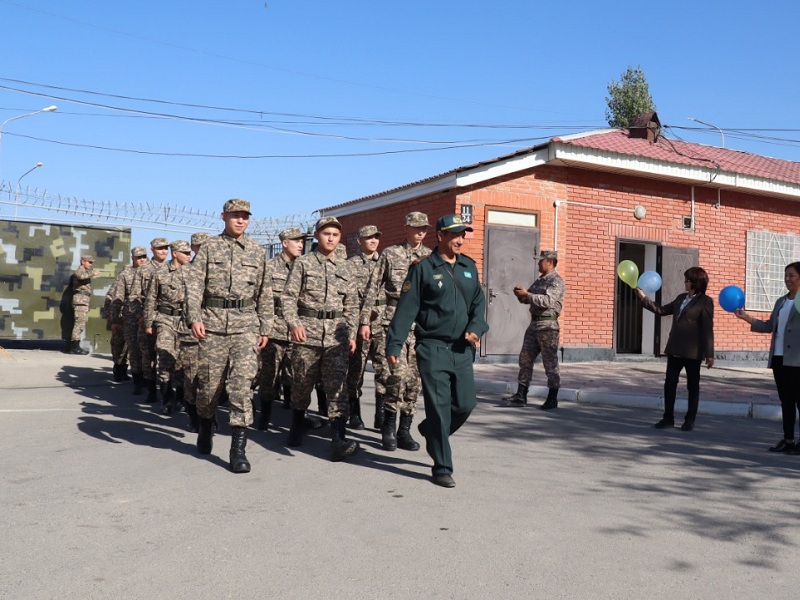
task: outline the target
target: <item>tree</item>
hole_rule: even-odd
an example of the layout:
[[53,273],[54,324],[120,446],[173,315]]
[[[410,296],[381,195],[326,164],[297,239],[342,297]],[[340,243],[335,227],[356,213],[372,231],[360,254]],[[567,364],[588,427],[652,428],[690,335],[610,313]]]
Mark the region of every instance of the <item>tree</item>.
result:
[[656,110],[646,78],[640,66],[634,68],[629,66],[625,73],[623,73],[619,81],[611,81],[607,87],[609,96],[605,98],[607,103],[606,118],[610,127],[628,128],[636,117],[638,115]]

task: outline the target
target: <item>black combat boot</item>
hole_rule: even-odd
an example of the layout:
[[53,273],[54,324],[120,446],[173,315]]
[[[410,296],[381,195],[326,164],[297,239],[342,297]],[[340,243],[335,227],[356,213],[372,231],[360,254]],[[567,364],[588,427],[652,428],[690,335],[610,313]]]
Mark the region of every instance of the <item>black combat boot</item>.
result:
[[381,430],[382,440],[382,446],[384,450],[393,451],[397,449],[397,437],[396,433],[397,417],[397,413],[395,412],[384,409],[384,419]]
[[510,405],[510,406],[523,407],[527,405],[527,397],[529,386],[521,384],[518,384],[518,388],[516,393],[510,396],[506,397],[502,399]]
[[184,386],[179,386],[181,387],[174,388],[174,393],[173,406],[176,412],[186,412],[186,404],[184,390]]
[[127,363],[123,363],[119,365],[120,381],[128,381],[132,378],[128,375],[127,370],[128,372],[128,367]]
[[360,400],[358,397],[351,397],[349,399],[350,417],[347,426],[352,429],[359,430],[363,430],[365,427],[364,423],[361,417]]
[[157,386],[155,380],[144,380],[147,388],[148,393],[145,402],[151,404],[157,402],[158,397],[158,391]]
[[328,413],[328,405],[327,396],[325,391],[323,387],[317,387],[316,391],[318,403],[318,414],[327,419]]
[[283,399],[282,404],[283,408],[287,409],[291,409],[291,385],[283,385]]
[[247,473],[251,471],[251,466],[245,454],[245,450],[247,439],[247,429],[244,427],[232,427],[231,446],[229,457],[231,470],[235,473]]
[[257,429],[263,431],[268,431],[272,408],[272,398],[261,396],[261,411],[257,425]]
[[199,430],[199,423],[197,411],[196,406],[192,404],[187,404],[186,408],[186,412],[189,417],[189,424],[187,429],[191,433],[197,433]]
[[298,447],[302,445],[302,437],[305,421],[305,411],[302,409],[292,409],[292,420],[290,429],[287,440],[287,446],[292,447]]
[[133,395],[142,395],[143,381],[144,381],[141,373],[133,373],[132,376],[133,376],[134,386]]
[[113,365],[112,374],[112,380],[115,382],[120,382],[122,381],[120,373],[120,366],[122,365],[115,364]]
[[85,355],[90,354],[81,348],[79,340],[75,340],[71,342],[71,347],[69,353],[75,355]]
[[162,401],[161,415],[170,415],[173,410],[173,406],[174,392],[169,382],[162,382],[160,386],[160,390]]
[[379,431],[382,429],[384,418],[384,395],[376,392],[375,397],[375,406],[374,429]]
[[213,433],[214,419],[207,419],[199,418],[199,429],[197,441],[197,445],[198,453],[207,455],[211,453],[213,445]]
[[410,428],[414,417],[410,414],[402,414],[401,412],[397,434],[397,447],[405,450],[416,451],[420,449],[420,444],[413,439],[410,432]]
[[65,340],[63,351],[63,353],[69,354],[71,352],[72,346],[72,341],[70,340]]
[[543,410],[548,410],[557,408],[558,404],[557,396],[559,388],[549,388],[548,395],[545,401],[539,408]]
[[331,420],[332,435],[331,448],[331,460],[334,462],[342,461],[356,453],[360,447],[357,441],[346,439],[346,419],[342,416]]

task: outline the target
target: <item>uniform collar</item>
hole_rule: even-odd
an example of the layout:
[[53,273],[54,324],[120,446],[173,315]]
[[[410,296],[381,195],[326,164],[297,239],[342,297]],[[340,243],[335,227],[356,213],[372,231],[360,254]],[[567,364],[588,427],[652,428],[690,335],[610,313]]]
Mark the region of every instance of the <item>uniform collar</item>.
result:
[[221,237],[230,243],[235,243],[244,249],[247,236],[245,232],[237,239],[230,236],[223,232],[220,236]]
[[[433,261],[434,267],[435,269],[443,265],[450,265],[442,256],[438,251],[438,245],[432,252],[428,259]],[[452,266],[454,267],[456,263],[465,267],[469,264],[464,260],[463,255],[457,255],[455,263]]]

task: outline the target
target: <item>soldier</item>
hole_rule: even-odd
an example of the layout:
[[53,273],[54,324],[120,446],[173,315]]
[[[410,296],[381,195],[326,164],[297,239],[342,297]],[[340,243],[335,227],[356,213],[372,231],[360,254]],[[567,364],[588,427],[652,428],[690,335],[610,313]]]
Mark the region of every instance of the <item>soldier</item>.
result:
[[411,268],[387,334],[386,352],[390,367],[398,364],[404,350],[412,323],[416,322],[415,337],[427,419],[419,423],[419,431],[426,439],[426,449],[433,460],[432,479],[435,484],[449,488],[454,487],[452,456],[449,437],[463,425],[476,404],[473,364],[476,345],[489,328],[485,320],[486,303],[474,261],[461,253],[467,231],[472,231],[457,214],[442,216],[436,223],[438,245],[432,254]]
[[106,327],[111,333],[110,340],[113,368],[113,381],[117,382],[127,381],[131,379],[127,374],[127,351],[122,324],[116,324],[112,322],[112,305],[114,297],[118,294],[119,287],[122,285],[123,273],[133,269],[133,265],[126,265],[123,269],[116,277],[109,288],[106,295],[104,305],[101,311],[101,315],[106,319]]
[[[429,227],[428,217],[422,212],[411,212],[406,217],[405,223],[406,241],[402,244],[391,246],[384,250],[369,286],[360,315],[360,327],[359,334],[362,339],[371,339],[371,322],[374,307],[385,297],[386,302],[380,335],[384,336],[394,314],[409,267],[430,254],[431,250],[422,244]],[[386,381],[381,381],[383,376],[376,373],[376,385],[385,385],[386,393],[383,401],[384,417],[381,429],[383,449],[393,451],[398,447],[416,452],[420,447],[411,435],[410,429],[416,409],[416,403],[420,388],[420,380],[416,362],[413,330],[409,332],[398,362],[390,371]],[[377,344],[379,361],[385,361],[384,345],[380,340]],[[397,423],[397,412],[401,413],[399,429]],[[377,329],[377,321],[373,327]]]
[[[157,356],[157,381],[161,390],[162,404],[161,414],[167,415],[171,414],[176,396],[172,379],[181,368],[177,360],[179,356],[178,335],[179,324],[183,311],[183,302],[185,295],[183,289],[183,280],[175,277],[177,270],[190,261],[191,255],[190,244],[182,239],[170,243],[172,257],[166,267],[155,271],[148,289],[144,305],[144,325],[146,335],[154,337]],[[181,390],[180,399],[182,399],[183,382],[176,380],[175,385]]]
[[522,347],[519,357],[518,389],[516,393],[503,399],[511,406],[521,407],[527,405],[527,396],[536,357],[541,353],[543,365],[547,377],[548,393],[546,400],[539,408],[546,410],[557,408],[558,404],[557,396],[560,385],[558,354],[560,330],[558,320],[565,294],[565,283],[556,270],[558,260],[556,251],[542,251],[538,258],[538,269],[541,276],[527,289],[523,286],[515,286],[513,291],[520,303],[530,305],[531,322],[525,333]]
[[138,320],[131,310],[130,303],[133,296],[133,286],[137,269],[147,263],[147,252],[144,246],[136,246],[131,251],[132,264],[130,269],[124,269],[117,279],[111,303],[111,317],[112,329],[121,327],[128,352],[128,358],[134,383],[134,394],[140,394],[143,380],[142,376],[141,355],[138,342]]
[[335,252],[342,233],[341,225],[335,217],[327,216],[317,220],[314,237],[319,241],[316,250],[295,260],[281,299],[284,317],[288,325],[292,342],[291,367],[293,376],[292,393],[292,422],[287,442],[290,447],[301,446],[305,412],[310,403],[311,392],[319,381],[323,384],[327,398],[327,413],[332,429],[331,460],[341,461],[359,450],[358,442],[346,439],[345,427],[349,414],[349,405],[344,396],[344,389],[349,355],[355,351],[355,338],[358,319],[358,294],[354,280],[346,261]]
[[[283,316],[281,297],[294,262],[302,253],[307,235],[298,228],[290,228],[280,232],[279,237],[282,247],[282,252],[267,262],[267,277],[271,278],[275,316],[269,342],[261,353],[261,368],[259,378],[259,394],[261,401],[261,411],[257,428],[264,431],[268,429],[275,392],[281,373],[281,367],[291,347],[289,331]],[[289,386],[284,386],[284,399],[290,401],[291,394]]]
[[69,352],[71,354],[84,355],[89,353],[80,347],[81,337],[85,329],[92,293],[92,278],[99,275],[100,271],[93,269],[94,257],[89,254],[81,257],[79,266],[72,276],[72,304],[74,316],[74,324],[71,334]]
[[[156,271],[165,265],[169,249],[169,244],[166,238],[156,238],[151,241],[151,249],[153,256],[150,262],[138,268],[135,272],[130,304],[130,309],[138,324],[138,351],[141,357],[141,382],[139,386],[144,385],[148,391],[146,403],[156,403],[157,395],[155,367],[156,360],[155,349],[155,339],[145,333],[144,320],[144,303],[150,283]],[[136,352],[135,347],[131,352]]]
[[258,354],[268,343],[273,317],[273,301],[270,278],[266,276],[266,256],[263,248],[245,234],[251,215],[249,200],[232,199],[225,202],[221,217],[225,224],[224,233],[211,238],[202,245],[192,264],[187,284],[186,319],[194,335],[200,342],[196,404],[199,420],[197,446],[199,454],[210,454],[212,450],[213,426],[219,392],[224,388],[228,392],[229,420],[231,429],[230,468],[235,473],[248,473],[252,467],[246,456],[247,428],[253,421],[252,396],[251,387],[258,373]]
[[[378,324],[371,332],[370,339],[359,339],[357,350],[351,357],[346,381],[350,407],[350,418],[348,426],[354,429],[364,429],[364,424],[361,415],[360,400],[367,358],[371,353],[375,379],[375,392],[376,398],[375,427],[379,429],[382,425],[383,407],[383,397],[385,393],[385,382],[388,375],[385,363],[382,359],[385,352],[378,349],[378,345],[385,341],[382,335],[376,333],[383,328]],[[380,241],[381,233],[375,225],[362,226],[358,231],[359,252],[348,260],[357,283],[361,311],[370,280],[377,266],[380,256],[377,251]],[[376,321],[381,317],[386,301],[385,297],[377,299],[370,317],[371,323]]]

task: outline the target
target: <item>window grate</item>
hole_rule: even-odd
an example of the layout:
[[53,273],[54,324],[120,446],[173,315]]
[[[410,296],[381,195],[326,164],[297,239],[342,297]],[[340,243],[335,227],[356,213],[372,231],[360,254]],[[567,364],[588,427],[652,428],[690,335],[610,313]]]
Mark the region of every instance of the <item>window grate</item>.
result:
[[793,234],[779,234],[762,231],[747,231],[746,281],[746,309],[758,311],[771,311],[776,300],[786,293],[784,281],[784,268],[790,263],[800,259],[800,236]]

